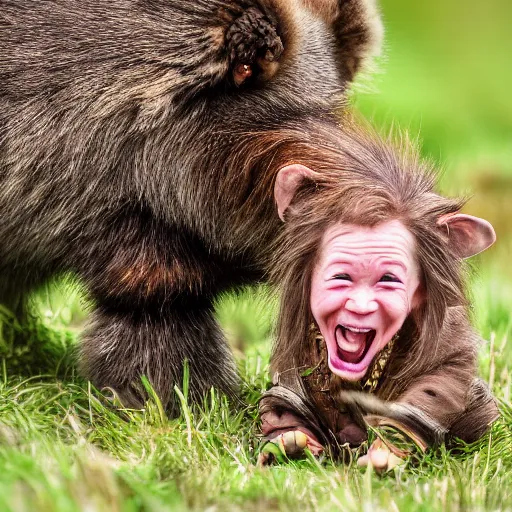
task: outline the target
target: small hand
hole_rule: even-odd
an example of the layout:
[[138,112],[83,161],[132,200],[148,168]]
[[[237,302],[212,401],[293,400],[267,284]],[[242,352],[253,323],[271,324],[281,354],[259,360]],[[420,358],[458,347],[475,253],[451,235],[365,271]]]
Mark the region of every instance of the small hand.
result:
[[359,466],[366,466],[369,464],[374,468],[376,472],[381,473],[388,471],[401,464],[405,463],[405,459],[399,457],[393,453],[381,439],[376,439],[370,447],[367,454],[359,458],[357,462]]
[[280,434],[266,443],[258,457],[258,466],[262,466],[270,464],[273,458],[279,458],[280,455],[283,459],[290,458],[297,458],[303,456],[306,448],[315,456],[321,455],[323,448],[322,446],[316,439],[300,430],[291,430]]

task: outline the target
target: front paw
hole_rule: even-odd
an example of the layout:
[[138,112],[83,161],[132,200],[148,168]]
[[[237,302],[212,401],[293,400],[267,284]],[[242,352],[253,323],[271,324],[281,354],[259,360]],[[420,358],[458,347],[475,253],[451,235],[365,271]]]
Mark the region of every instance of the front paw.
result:
[[230,26],[226,33],[226,43],[229,55],[235,85],[239,86],[260,71],[266,79],[271,78],[277,70],[277,62],[281,56],[284,49],[282,41],[277,32],[277,24],[272,21],[257,8],[249,8]]
[[313,437],[300,430],[291,430],[281,434],[270,440],[264,445],[258,457],[258,465],[262,466],[270,464],[275,460],[282,461],[288,459],[296,459],[304,456],[307,449],[315,456],[319,456],[323,451],[323,446]]

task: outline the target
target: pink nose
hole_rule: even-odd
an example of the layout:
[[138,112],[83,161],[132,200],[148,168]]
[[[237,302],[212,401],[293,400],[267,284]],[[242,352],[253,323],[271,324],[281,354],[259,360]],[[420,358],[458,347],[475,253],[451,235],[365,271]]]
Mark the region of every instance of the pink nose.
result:
[[360,315],[374,313],[378,308],[378,303],[374,300],[373,295],[364,291],[354,294],[348,298],[345,304],[346,309],[352,312]]

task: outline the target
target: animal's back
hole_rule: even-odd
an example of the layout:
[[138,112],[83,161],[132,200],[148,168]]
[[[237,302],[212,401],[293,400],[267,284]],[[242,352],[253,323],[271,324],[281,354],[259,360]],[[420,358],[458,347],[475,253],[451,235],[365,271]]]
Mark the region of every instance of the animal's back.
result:
[[[365,50],[372,29],[362,6],[371,0],[320,0],[319,5],[331,3],[340,14],[332,22],[303,6],[301,0],[0,0],[0,302],[15,305],[19,294],[57,272],[71,270],[83,279],[97,305],[82,343],[81,367],[96,386],[114,388],[126,405],[141,405],[140,375],[147,375],[164,404],[172,404],[172,387],[182,381],[182,360],[190,361],[191,397],[198,398],[212,386],[232,394],[237,379],[227,345],[213,315],[213,298],[223,290],[260,277],[273,240],[280,227],[271,189],[282,144],[293,145],[296,157],[311,142],[307,123],[326,123],[334,132],[338,127],[334,111]],[[274,145],[266,144],[270,134],[278,139]]]
[[[171,1],[91,0],[58,2],[54,1],[4,0],[0,2],[0,103],[0,170],[3,183],[0,204],[3,220],[0,234],[3,240],[11,241],[30,259],[50,252],[59,253],[89,227],[91,214],[105,215],[135,197],[149,201],[151,208],[169,220],[185,222],[197,213],[185,196],[195,186],[202,201],[206,217],[213,217],[218,205],[212,203],[212,194],[200,184],[205,173],[200,161],[208,159],[212,144],[222,147],[254,127],[278,126],[285,120],[329,112],[344,88],[335,71],[333,41],[324,24],[294,2],[274,2],[290,15],[291,30],[286,43],[289,49],[275,78],[260,86],[235,88],[223,82],[229,64],[224,38],[227,15],[235,19],[250,5],[272,7],[272,2]],[[48,234],[47,247],[34,246],[35,233],[44,227]],[[219,237],[219,231],[212,227],[201,235]],[[4,244],[7,253],[0,256],[5,261],[13,251]],[[218,176],[223,172],[217,168],[208,174]],[[85,223],[84,207],[89,211]]]

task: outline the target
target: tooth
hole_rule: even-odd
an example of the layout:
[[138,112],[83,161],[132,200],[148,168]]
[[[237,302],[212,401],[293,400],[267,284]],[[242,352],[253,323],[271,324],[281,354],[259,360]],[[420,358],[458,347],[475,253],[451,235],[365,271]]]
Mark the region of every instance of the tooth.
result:
[[361,328],[349,327],[345,327],[345,329],[355,333],[367,333],[371,331],[371,329],[369,328]]

